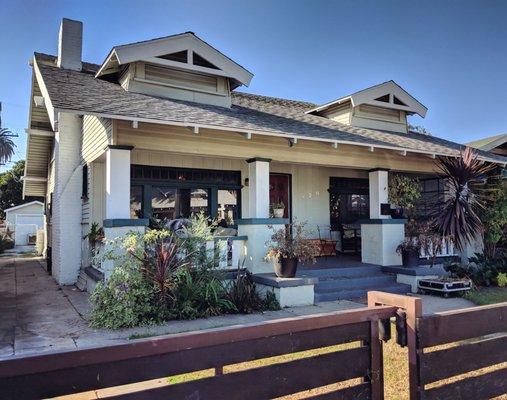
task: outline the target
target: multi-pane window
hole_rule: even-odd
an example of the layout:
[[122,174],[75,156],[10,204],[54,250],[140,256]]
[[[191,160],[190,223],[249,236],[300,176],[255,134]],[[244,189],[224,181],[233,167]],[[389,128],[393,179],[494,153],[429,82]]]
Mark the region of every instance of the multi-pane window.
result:
[[240,215],[241,171],[228,171],[189,169],[133,165],[131,171],[132,178],[131,193],[131,218],[145,218],[168,219],[189,218],[194,214],[203,213],[208,216],[218,219],[220,226],[234,226]]
[[437,178],[430,178],[428,179],[421,179],[419,180],[421,188],[421,197],[416,206],[417,215],[421,218],[427,218],[431,216],[431,214],[437,212],[442,206],[445,199],[445,183],[443,179]]

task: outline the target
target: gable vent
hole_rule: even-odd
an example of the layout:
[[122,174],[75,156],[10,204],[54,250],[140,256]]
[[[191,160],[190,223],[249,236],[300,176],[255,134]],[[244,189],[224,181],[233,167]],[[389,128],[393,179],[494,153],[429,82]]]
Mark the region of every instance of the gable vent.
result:
[[169,54],[162,55],[157,57],[162,59],[179,62],[183,63],[187,63],[188,61],[188,50],[178,52]]
[[219,70],[219,68],[202,57],[198,54],[194,52],[193,55],[193,63],[194,65],[208,68],[213,69]]

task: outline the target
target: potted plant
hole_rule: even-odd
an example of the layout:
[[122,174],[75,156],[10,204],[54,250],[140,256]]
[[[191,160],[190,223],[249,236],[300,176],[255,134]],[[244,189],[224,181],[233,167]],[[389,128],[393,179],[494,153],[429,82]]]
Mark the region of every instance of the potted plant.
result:
[[273,217],[276,218],[283,218],[284,214],[285,206],[282,200],[280,202],[272,204],[271,207],[273,211]]
[[395,251],[402,256],[402,263],[404,267],[417,267],[419,263],[419,258],[421,247],[420,243],[418,239],[413,237],[406,238],[402,243],[400,243]]
[[421,189],[418,180],[401,175],[395,175],[389,184],[389,201],[391,204],[391,217],[397,219],[404,218],[405,211],[410,212],[415,206],[421,195]]
[[319,253],[319,249],[315,242],[309,239],[309,232],[306,227],[306,223],[301,223],[295,222],[275,231],[270,240],[265,244],[268,248],[266,259],[275,262],[275,272],[278,277],[289,278],[294,277],[297,270],[298,262],[306,262],[308,261],[315,262],[315,258]]

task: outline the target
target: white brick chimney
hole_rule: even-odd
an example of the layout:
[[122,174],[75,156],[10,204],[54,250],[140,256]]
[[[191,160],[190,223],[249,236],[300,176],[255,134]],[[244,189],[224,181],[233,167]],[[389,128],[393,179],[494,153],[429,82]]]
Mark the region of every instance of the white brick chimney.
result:
[[61,68],[81,71],[82,67],[82,39],[83,25],[81,21],[77,21],[64,18],[61,23],[59,32],[58,53],[57,65]]

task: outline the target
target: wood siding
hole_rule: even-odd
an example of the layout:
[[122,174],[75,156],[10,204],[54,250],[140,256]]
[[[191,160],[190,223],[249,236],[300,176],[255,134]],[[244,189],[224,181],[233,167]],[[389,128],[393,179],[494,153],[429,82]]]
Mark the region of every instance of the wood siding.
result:
[[81,151],[81,161],[89,163],[91,162],[104,153],[104,151],[108,144],[112,143],[113,128],[112,121],[109,119],[86,115],[83,118],[83,129]]
[[325,117],[336,121],[345,124],[350,125],[351,119],[351,114],[352,108],[350,102],[348,103],[336,105],[327,110],[323,115]]

